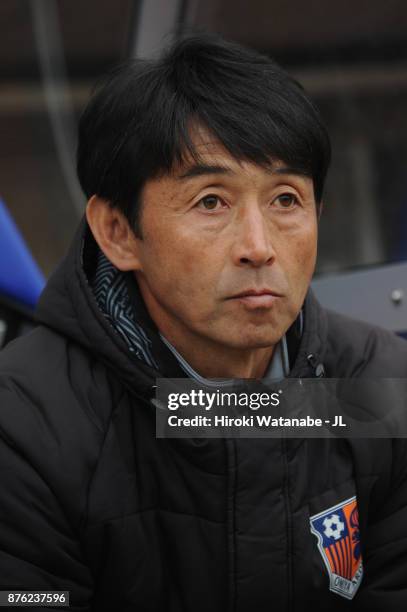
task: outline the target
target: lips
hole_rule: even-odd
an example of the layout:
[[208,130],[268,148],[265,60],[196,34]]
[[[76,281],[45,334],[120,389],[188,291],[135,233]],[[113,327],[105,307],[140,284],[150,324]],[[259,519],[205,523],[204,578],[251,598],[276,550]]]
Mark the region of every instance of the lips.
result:
[[245,290],[240,293],[233,296],[232,295],[232,299],[234,298],[249,297],[253,296],[256,297],[266,295],[270,295],[276,297],[281,297],[281,294],[280,294],[275,291],[271,289],[262,289],[258,290],[254,289]]
[[272,307],[275,302],[282,296],[273,290],[269,289],[260,289],[262,290],[249,289],[235,295],[230,298],[239,302],[249,309],[266,308]]

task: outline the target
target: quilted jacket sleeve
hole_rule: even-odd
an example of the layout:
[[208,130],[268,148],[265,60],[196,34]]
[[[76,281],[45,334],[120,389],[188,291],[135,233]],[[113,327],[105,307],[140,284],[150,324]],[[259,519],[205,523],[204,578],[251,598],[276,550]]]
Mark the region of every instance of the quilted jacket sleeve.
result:
[[[46,454],[47,450],[44,444],[46,425],[43,420],[29,404],[34,401],[17,387],[13,387],[0,376],[0,573],[0,590],[18,589],[22,590],[39,589],[70,591],[70,609],[79,612],[89,612],[92,587],[92,579],[89,571],[82,559],[80,543],[64,510],[53,489],[53,484],[41,473],[34,459],[36,452]],[[50,610],[50,607],[35,607],[35,610]],[[27,414],[33,415],[31,421],[25,418]],[[21,437],[14,434],[21,431]]]
[[365,575],[363,580],[364,584],[359,595],[356,599],[361,610],[368,610],[372,612],[405,612],[407,604],[407,440],[393,440],[393,476],[389,484],[388,491],[383,497],[381,507],[377,515],[372,518],[366,534],[366,545],[364,555]]

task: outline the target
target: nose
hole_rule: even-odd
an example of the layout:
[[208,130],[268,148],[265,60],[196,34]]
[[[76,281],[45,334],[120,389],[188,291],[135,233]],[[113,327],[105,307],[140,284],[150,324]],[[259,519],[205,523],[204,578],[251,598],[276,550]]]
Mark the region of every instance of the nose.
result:
[[275,259],[275,251],[272,243],[271,230],[263,213],[257,205],[247,205],[237,222],[239,227],[236,232],[233,253],[233,258],[235,265],[256,268],[266,265],[270,265]]

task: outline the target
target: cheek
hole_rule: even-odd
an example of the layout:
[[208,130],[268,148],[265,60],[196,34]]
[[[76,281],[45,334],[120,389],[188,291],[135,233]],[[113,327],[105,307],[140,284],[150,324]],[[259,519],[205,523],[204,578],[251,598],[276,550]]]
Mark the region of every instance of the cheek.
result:
[[317,234],[316,227],[310,227],[306,232],[302,231],[296,235],[295,240],[287,241],[286,251],[287,259],[290,262],[288,272],[291,278],[293,288],[297,287],[299,292],[303,292],[307,288],[312,276],[315,267],[317,251]]
[[203,245],[200,241],[178,233],[175,237],[171,231],[163,232],[157,230],[152,241],[147,235],[143,246],[142,261],[143,274],[151,288],[157,294],[171,296],[173,300],[177,301],[181,299],[191,303],[196,301],[203,300],[209,286],[213,286],[215,263],[210,257],[211,252],[207,245]]
[[149,222],[144,241],[142,259],[143,268],[148,269],[153,272],[152,268],[159,267],[161,277],[164,272],[173,278],[188,281],[202,285],[213,275],[224,255],[221,251],[220,246],[214,239],[213,235],[203,231],[199,228],[194,228],[193,224],[169,217],[157,223]]
[[302,264],[303,269],[309,270],[309,268],[312,268],[315,263],[317,250],[317,244],[315,235],[310,233],[308,235],[301,237],[296,245],[295,252],[295,257],[298,264]]

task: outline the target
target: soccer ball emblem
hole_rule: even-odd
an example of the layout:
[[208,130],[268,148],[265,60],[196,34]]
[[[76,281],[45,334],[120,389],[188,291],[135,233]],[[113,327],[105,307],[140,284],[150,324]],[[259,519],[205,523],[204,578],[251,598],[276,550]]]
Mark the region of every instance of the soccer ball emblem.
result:
[[325,518],[323,522],[325,536],[337,540],[341,537],[341,534],[345,527],[344,523],[340,519],[340,517],[336,514],[334,514],[330,517]]

